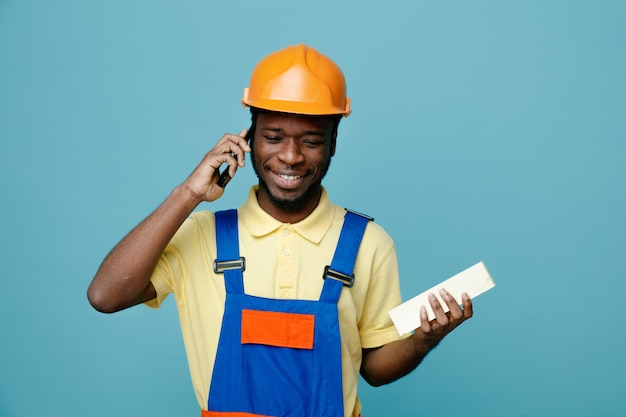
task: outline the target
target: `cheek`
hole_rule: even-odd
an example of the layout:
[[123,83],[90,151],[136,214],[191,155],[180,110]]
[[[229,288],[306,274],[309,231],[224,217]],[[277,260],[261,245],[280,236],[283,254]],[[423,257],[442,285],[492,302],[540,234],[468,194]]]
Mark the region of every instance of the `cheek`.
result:
[[266,145],[265,145],[261,142],[255,141],[251,141],[250,143],[251,151],[250,153],[251,157],[258,161],[262,161],[266,159],[268,159],[268,155],[269,151]]
[[321,152],[318,158],[320,158],[318,160],[320,165],[328,165],[334,153],[332,149],[328,149],[322,152]]

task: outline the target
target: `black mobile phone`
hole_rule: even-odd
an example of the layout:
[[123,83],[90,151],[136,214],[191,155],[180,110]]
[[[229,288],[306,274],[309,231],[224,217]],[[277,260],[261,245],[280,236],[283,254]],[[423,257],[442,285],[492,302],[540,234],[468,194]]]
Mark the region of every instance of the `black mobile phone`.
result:
[[232,178],[229,173],[229,169],[228,164],[226,167],[220,175],[217,183],[220,187],[225,188]]

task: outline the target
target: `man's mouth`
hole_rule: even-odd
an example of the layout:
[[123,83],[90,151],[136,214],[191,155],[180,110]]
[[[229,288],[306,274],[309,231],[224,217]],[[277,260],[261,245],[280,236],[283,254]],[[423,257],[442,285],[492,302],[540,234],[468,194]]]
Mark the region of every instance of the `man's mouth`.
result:
[[292,175],[282,174],[278,173],[277,175],[281,178],[282,178],[288,181],[292,181],[301,178],[301,176],[299,175]]

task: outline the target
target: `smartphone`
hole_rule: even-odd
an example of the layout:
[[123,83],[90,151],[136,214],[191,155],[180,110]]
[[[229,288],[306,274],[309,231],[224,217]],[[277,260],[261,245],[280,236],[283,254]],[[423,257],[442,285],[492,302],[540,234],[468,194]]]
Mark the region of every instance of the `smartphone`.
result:
[[227,165],[225,169],[222,171],[220,175],[217,183],[220,187],[225,188],[232,178],[229,173],[229,166]]
[[[217,183],[220,187],[225,188],[232,178],[229,173],[229,169],[228,164],[225,169],[221,172]],[[254,130],[254,126],[251,126],[251,127],[246,134],[245,138],[249,143],[252,137],[251,131],[252,133]]]

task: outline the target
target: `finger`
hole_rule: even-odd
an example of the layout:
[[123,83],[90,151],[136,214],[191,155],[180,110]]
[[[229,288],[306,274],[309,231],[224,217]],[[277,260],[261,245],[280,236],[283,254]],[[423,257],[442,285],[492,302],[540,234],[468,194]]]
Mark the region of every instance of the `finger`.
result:
[[429,321],[427,312],[426,307],[422,305],[420,308],[420,327],[423,333],[429,333],[431,330],[431,326]]
[[245,152],[251,152],[251,148],[248,143],[247,138],[246,140],[247,129],[244,129],[236,135],[229,135],[229,139],[236,147],[230,146],[229,148],[230,152],[236,155],[237,161],[239,166],[243,167],[245,164]]
[[229,140],[235,143],[243,149],[244,151],[249,152],[251,151],[251,148],[246,138],[248,131],[249,130],[244,128],[237,134],[228,134],[228,140]]
[[[227,172],[231,179],[237,169],[238,163],[236,156],[234,154],[227,152],[225,153],[214,150],[205,155],[205,157],[202,162],[196,170],[198,173],[203,172],[218,181],[217,178],[221,176],[220,172],[220,168],[223,164],[227,165],[221,173]],[[212,170],[214,172],[207,171],[201,167],[205,167]]]
[[244,141],[244,142],[242,145],[242,146],[245,150],[247,147],[247,151],[251,150],[247,140],[248,130],[247,128],[243,128],[238,134],[238,136],[242,138]]
[[245,137],[247,133],[248,129],[244,128],[240,132],[236,134],[228,132],[224,133],[218,142],[219,143],[225,142],[228,141],[232,141],[240,143],[243,145],[243,142],[239,142],[240,138],[241,140],[242,138],[245,143]]
[[237,134],[227,133],[223,134],[219,141],[216,144],[216,148],[225,144],[231,143],[235,144],[247,152],[252,151],[247,141],[245,136],[247,135],[247,129],[243,129]]
[[453,318],[457,320],[463,318],[463,312],[460,307],[458,303],[453,296],[448,293],[445,289],[441,289],[439,292],[442,298],[446,303],[448,307],[450,314]]
[[463,315],[465,319],[470,319],[473,315],[473,305],[470,297],[468,293],[463,293],[462,295]]
[[234,153],[229,153],[231,154],[227,154],[227,159],[226,163],[228,164],[227,170],[230,177],[232,179],[237,171],[238,167],[243,166],[243,165],[239,160],[238,156]]
[[245,164],[245,151],[236,143],[228,139],[227,141],[215,147],[211,153],[216,157],[216,161],[221,165],[222,163],[226,163],[230,166],[231,176],[235,172],[237,167],[243,167]]
[[434,312],[437,323],[443,326],[447,325],[449,322],[448,318],[441,305],[439,301],[435,295],[431,293],[428,297],[429,298],[429,302]]

